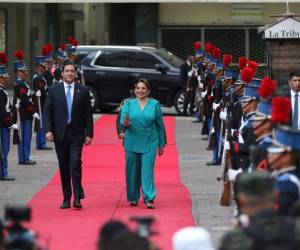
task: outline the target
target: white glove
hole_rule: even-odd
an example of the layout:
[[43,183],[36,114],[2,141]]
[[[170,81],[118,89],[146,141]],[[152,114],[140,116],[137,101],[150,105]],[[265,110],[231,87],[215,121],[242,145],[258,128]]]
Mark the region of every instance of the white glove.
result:
[[16,124],[12,124],[10,128],[11,128],[15,130],[19,130],[18,125]]
[[220,103],[216,104],[218,103],[213,103],[213,110],[215,111],[220,105]]
[[238,170],[228,169],[228,176],[229,180],[235,182],[237,175],[241,173],[242,171],[242,170],[240,167]]
[[20,99],[17,98],[17,100],[15,106],[18,110],[20,107],[20,101],[21,103]]
[[206,96],[207,92],[208,91],[203,91],[205,92],[201,92],[201,97],[204,98]]
[[227,141],[225,141],[224,144],[224,150],[230,150],[230,143]]
[[40,120],[40,117],[38,113],[34,113],[33,116],[33,118]]
[[193,73],[193,70],[190,70],[188,73],[188,77],[192,77]]
[[36,94],[37,97],[41,97],[41,91],[39,90],[37,90],[35,94]]
[[199,82],[201,81],[201,76],[197,76],[198,83]]
[[220,119],[222,120],[226,120],[227,116],[227,112],[225,111],[221,111],[220,114]]

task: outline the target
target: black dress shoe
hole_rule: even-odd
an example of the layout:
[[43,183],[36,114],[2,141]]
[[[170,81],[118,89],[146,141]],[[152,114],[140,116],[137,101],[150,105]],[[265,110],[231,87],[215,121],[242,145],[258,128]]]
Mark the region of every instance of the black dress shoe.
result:
[[215,148],[211,147],[207,147],[206,150],[213,150]]
[[202,121],[198,119],[196,120],[194,120],[193,123],[201,123]]
[[62,206],[61,204],[60,209],[67,209],[71,207],[70,202],[70,200],[64,200]]
[[130,204],[130,206],[137,206],[138,204],[138,202],[136,201],[131,201]]
[[206,163],[207,166],[212,166],[219,165],[221,164],[217,161],[211,161]]
[[78,209],[82,209],[82,205],[80,201],[80,199],[75,199],[73,203],[73,208]]
[[30,160],[26,162],[19,162],[20,165],[35,165],[36,163],[36,161]]
[[0,181],[14,181],[15,179],[15,177],[7,176],[3,177],[0,177]]
[[148,209],[154,209],[155,207],[153,201],[147,201],[143,202],[145,203]]
[[38,150],[52,150],[52,147],[44,147],[42,148],[35,148]]

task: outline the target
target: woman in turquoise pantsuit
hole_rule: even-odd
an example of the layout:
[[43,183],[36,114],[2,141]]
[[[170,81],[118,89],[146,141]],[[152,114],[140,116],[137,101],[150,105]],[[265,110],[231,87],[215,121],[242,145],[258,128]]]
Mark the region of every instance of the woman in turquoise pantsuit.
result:
[[157,100],[148,97],[151,89],[150,85],[146,79],[139,79],[134,89],[134,92],[136,97],[125,101],[121,111],[121,123],[126,129],[124,141],[124,146],[126,157],[126,174],[127,198],[131,206],[136,206],[140,197],[140,188],[142,188],[142,193],[145,203],[148,208],[155,208],[153,203],[156,196],[156,190],[154,182],[154,165],[157,152],[160,156],[164,152],[163,150],[166,143],[165,132],[160,104]]

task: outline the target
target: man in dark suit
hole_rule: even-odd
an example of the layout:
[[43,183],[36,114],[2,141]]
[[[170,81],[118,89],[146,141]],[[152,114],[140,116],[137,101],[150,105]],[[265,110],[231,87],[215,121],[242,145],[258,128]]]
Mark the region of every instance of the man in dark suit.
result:
[[288,97],[290,98],[292,106],[292,112],[290,116],[290,124],[293,128],[298,129],[300,129],[300,71],[294,71],[289,74],[289,78],[288,82],[291,89]]
[[187,112],[188,104],[190,104],[190,113],[194,112],[193,111],[193,106],[194,102],[193,97],[193,92],[192,75],[196,73],[195,69],[193,72],[193,68],[194,58],[193,56],[188,56],[185,63],[181,65],[180,70],[180,77],[182,86],[184,87],[186,91],[183,105],[183,115],[187,115]]
[[[62,68],[62,77],[63,81],[52,86],[49,90],[45,106],[46,138],[49,141],[54,141],[57,157],[59,162],[59,166],[63,193],[63,203],[60,208],[63,209],[70,208],[70,201],[72,194],[72,189],[74,197],[73,207],[78,209],[82,208],[80,200],[84,198],[84,194],[81,182],[82,171],[81,164],[81,159],[83,143],[87,145],[91,144],[93,135],[93,120],[89,92],[86,87],[75,82],[77,68],[74,63],[67,61]],[[72,180],[72,187],[71,189],[71,178]]]

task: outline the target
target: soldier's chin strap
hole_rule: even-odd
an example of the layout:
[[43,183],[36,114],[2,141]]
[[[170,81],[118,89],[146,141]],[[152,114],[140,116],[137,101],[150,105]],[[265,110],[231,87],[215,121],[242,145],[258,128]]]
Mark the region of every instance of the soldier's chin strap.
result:
[[287,151],[284,151],[280,154],[279,155],[277,158],[276,157],[274,161],[270,162],[268,162],[269,166],[270,166],[274,163],[281,159],[281,157],[283,157],[286,152]]
[[[252,100],[247,101],[245,105],[242,105],[242,109],[245,108],[252,103],[253,100],[254,102],[254,99],[250,99]],[[252,111],[248,112],[251,113],[251,112]]]
[[256,130],[263,126],[268,120],[269,119],[263,119],[265,120],[260,120],[262,121],[258,126],[253,129]]
[[237,87],[236,93],[239,93],[240,90],[242,90],[242,88],[246,87],[242,85],[238,88]]

